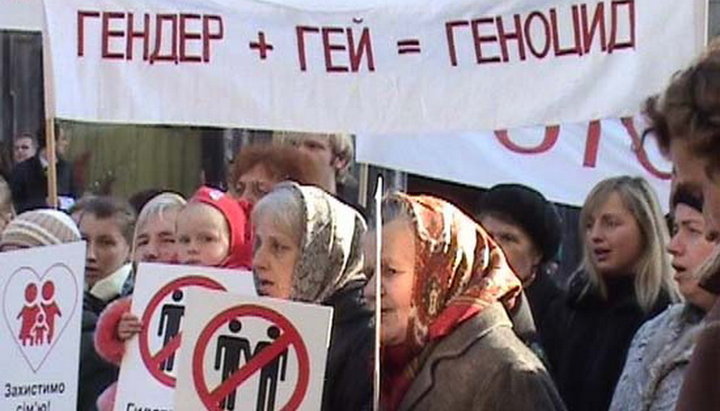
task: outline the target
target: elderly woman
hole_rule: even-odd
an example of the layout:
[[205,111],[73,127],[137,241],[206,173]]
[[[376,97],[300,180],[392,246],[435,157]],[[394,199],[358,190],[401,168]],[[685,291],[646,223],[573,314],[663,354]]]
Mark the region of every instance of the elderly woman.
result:
[[[158,194],[154,197],[141,209],[136,223],[132,247],[132,260],[137,263],[141,262],[174,263],[177,259],[175,227],[178,213],[186,203],[185,199],[179,195],[170,192]],[[97,331],[94,336],[95,351],[107,362],[119,366],[125,351],[125,341],[140,331],[141,325],[138,318],[130,313],[131,297],[126,297],[113,302],[104,309],[97,324]],[[111,384],[98,398],[98,410],[104,411],[113,409],[116,390],[116,384]],[[131,287],[123,295],[131,294]],[[132,287],[133,281],[127,283]]]
[[[555,302],[563,297],[560,289],[552,278],[552,262],[560,247],[562,239],[562,228],[560,218],[554,206],[539,192],[529,187],[518,184],[498,184],[482,195],[474,212],[476,219],[498,244],[501,248],[511,268],[521,282],[528,303],[521,303],[517,313],[510,313],[516,334],[548,365],[544,347],[549,346],[552,342],[544,333],[548,323],[553,324],[557,319],[557,313],[550,309]],[[527,315],[531,317],[530,322],[537,326],[537,333],[534,328],[524,330],[520,321],[523,308],[529,311]]]
[[132,255],[134,262],[153,262],[174,263],[177,259],[175,228],[178,213],[186,205],[186,200],[178,194],[167,192],[156,195],[142,208],[138,216],[134,238]]
[[[521,289],[520,282],[511,270],[498,246],[480,226],[449,203],[432,197],[393,194],[383,202],[382,213],[383,225],[381,259],[381,269],[376,271],[374,265],[374,244],[370,235],[366,244],[366,260],[369,272],[379,271],[382,294],[381,336],[383,376],[381,398],[385,410],[563,410],[564,406],[544,366],[517,337],[506,312],[514,306]],[[372,302],[376,297],[372,282],[366,287],[366,295]]]
[[334,308],[333,321],[324,388],[323,410],[354,410],[366,408],[371,402],[372,392],[370,359],[372,351],[372,314],[365,306],[363,293],[366,277],[362,270],[361,237],[367,229],[364,220],[355,210],[318,188],[298,185],[294,183],[282,183],[257,203],[252,214],[254,240],[253,269],[257,290],[260,295],[302,302],[326,305]]

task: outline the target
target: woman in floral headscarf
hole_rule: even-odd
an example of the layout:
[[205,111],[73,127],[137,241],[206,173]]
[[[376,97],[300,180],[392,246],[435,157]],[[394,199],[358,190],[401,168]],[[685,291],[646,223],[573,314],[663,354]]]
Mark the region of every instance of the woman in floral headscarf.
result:
[[334,308],[332,329],[326,370],[322,410],[360,410],[370,406],[372,396],[371,359],[373,343],[372,313],[367,309],[363,296],[363,288],[367,280],[363,270],[361,239],[366,230],[366,224],[358,212],[318,188],[290,183],[281,183],[255,205],[252,215],[254,246],[253,257],[253,271],[257,290],[260,295],[302,302],[326,305]]
[[[512,308],[521,290],[520,282],[511,271],[501,251],[480,226],[449,203],[432,197],[393,194],[383,202],[382,215],[383,220],[381,285],[382,403],[384,410],[563,410],[564,406],[544,366],[524,345],[513,332],[506,310]],[[373,272],[375,244],[369,234],[365,245],[367,272]],[[376,298],[372,281],[366,286],[366,295],[371,302]]]

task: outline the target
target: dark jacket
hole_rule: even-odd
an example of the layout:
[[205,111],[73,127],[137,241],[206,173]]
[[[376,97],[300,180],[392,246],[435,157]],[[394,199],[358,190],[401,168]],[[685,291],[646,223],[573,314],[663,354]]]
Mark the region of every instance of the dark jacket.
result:
[[119,295],[108,301],[103,300],[97,297],[86,291],[83,297],[83,309],[92,312],[95,316],[99,316],[102,312],[110,303],[114,301],[120,297]]
[[372,324],[372,313],[366,305],[363,295],[364,282],[353,282],[331,297],[325,304],[334,308],[332,329],[325,378],[322,411],[370,409],[372,404],[372,361],[374,334],[374,328]]
[[515,334],[529,347],[540,342],[537,332],[536,324],[534,318],[526,293],[523,291],[516,300],[516,305],[511,310],[507,310],[508,315],[510,318]]
[[420,370],[404,397],[399,410],[469,410],[490,411],[561,410],[565,409],[552,381],[542,364],[516,336],[505,310],[499,303],[495,303],[476,316],[467,320],[445,338],[427,347],[420,357],[422,362]]
[[77,411],[96,411],[96,401],[99,395],[113,382],[117,380],[118,374],[118,368],[111,364],[101,359],[95,351],[93,339],[98,318],[97,314],[90,310],[84,308],[82,318],[80,357],[80,366],[78,396]]
[[506,310],[512,324],[512,328],[517,337],[540,359],[546,368],[550,365],[549,364],[540,336],[538,332],[531,308],[525,290],[517,297],[515,307],[510,310]]
[[546,330],[547,327],[552,328],[558,316],[564,317],[566,314],[557,312],[565,309],[564,301],[565,295],[562,291],[548,275],[539,275],[525,290],[537,331],[537,339],[544,352],[548,352],[548,346],[553,344],[552,338]]
[[569,410],[574,411],[606,411],[609,407],[616,384],[621,374],[632,338],[643,323],[663,311],[670,303],[669,297],[663,292],[649,312],[643,312],[636,302],[632,276],[625,276],[608,283],[608,298],[604,300],[596,289],[589,286],[586,274],[579,273],[571,283],[567,297],[564,302],[553,308],[557,313],[558,322],[551,328],[545,328],[552,343],[546,348],[558,387]]
[[[39,154],[16,165],[11,174],[10,183],[15,208],[18,213],[34,209],[47,207],[47,199],[48,195],[47,182],[47,172],[42,164]],[[56,165],[57,176],[58,195],[76,198],[73,176],[72,165],[63,159],[58,158],[57,167]]]

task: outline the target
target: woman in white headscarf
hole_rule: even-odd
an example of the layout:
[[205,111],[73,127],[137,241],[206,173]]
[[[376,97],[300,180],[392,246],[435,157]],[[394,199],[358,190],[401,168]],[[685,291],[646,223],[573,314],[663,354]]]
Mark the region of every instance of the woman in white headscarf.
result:
[[363,288],[367,281],[363,268],[361,240],[367,226],[357,211],[318,188],[283,182],[257,203],[252,214],[254,243],[253,268],[257,290],[260,295],[334,307],[333,322],[325,379],[323,410],[361,409],[369,405],[372,397],[371,358],[373,340],[372,315],[365,305]]

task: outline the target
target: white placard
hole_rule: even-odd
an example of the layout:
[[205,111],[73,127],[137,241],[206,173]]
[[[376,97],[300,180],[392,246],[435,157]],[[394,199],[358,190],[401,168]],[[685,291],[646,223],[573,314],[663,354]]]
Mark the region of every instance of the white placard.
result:
[[333,308],[317,305],[295,303],[267,298],[250,298],[202,290],[192,289],[190,294],[181,354],[175,406],[175,411],[218,410],[321,410],[323,384]]
[[86,248],[83,242],[69,244],[0,253],[0,299],[3,319],[0,328],[0,345],[3,349],[3,354],[0,358],[0,385],[3,393],[0,397],[0,410],[75,410],[77,400],[84,269]]
[[434,135],[364,135],[357,138],[357,161],[485,188],[501,183],[521,183],[537,189],[552,201],[581,206],[590,190],[601,180],[622,175],[643,176],[657,192],[661,206],[667,211],[670,191],[671,164],[659,153],[655,140],[649,136],[643,144],[641,136],[645,126],[639,119],[626,118],[621,120],[608,120],[543,128],[529,128],[495,132]]
[[54,101],[49,112],[62,119],[119,123],[166,124],[364,133],[416,133],[490,130],[532,125],[558,124],[635,114],[644,98],[663,89],[672,74],[695,58],[704,47],[707,13],[705,0],[606,0],[587,2],[576,0],[460,0],[451,2],[397,0],[379,4],[348,6],[347,1],[329,1],[323,9],[278,1],[272,3],[249,0],[186,1],[164,0],[45,0],[49,46]]
[[188,290],[194,288],[202,288],[229,291],[243,295],[256,295],[252,274],[248,271],[174,265],[152,264],[140,263],[132,303],[131,311],[140,318],[143,324],[143,331],[128,341],[126,351],[122,361],[114,410],[121,411],[147,409],[172,409],[174,388],[176,380],[179,348],[187,318],[186,306]]

